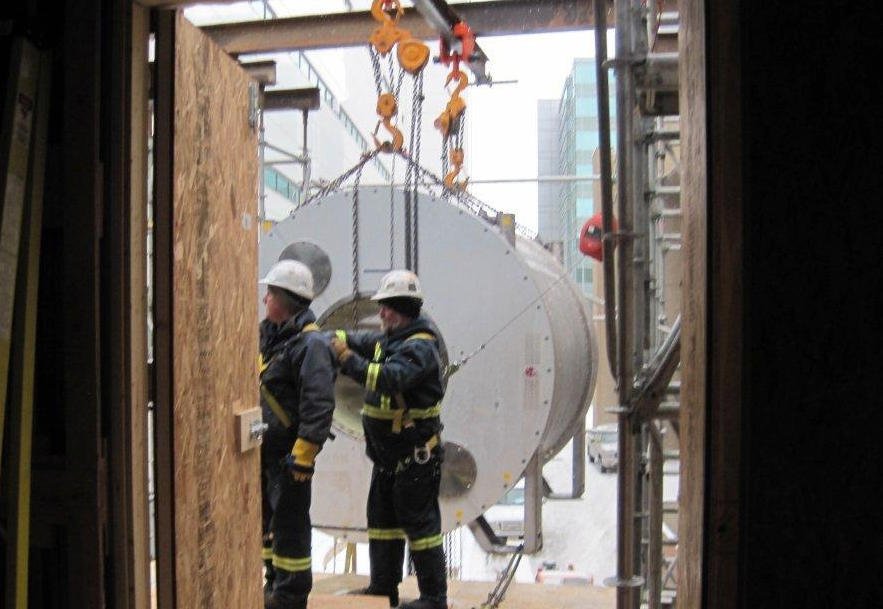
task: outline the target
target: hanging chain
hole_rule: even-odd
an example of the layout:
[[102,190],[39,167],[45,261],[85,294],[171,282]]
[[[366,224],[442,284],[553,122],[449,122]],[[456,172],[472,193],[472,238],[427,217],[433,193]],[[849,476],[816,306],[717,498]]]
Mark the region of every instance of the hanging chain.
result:
[[[448,138],[443,138],[442,143],[441,161],[442,163],[442,175],[447,175],[449,170],[448,157]],[[442,181],[443,192],[446,199],[448,198],[449,194],[447,190]]]
[[[463,151],[463,143],[465,127],[465,115],[461,115],[460,119],[457,124],[455,137],[456,141],[456,148]],[[465,188],[455,188],[454,193],[458,201],[462,201],[463,197],[465,194]]]
[[399,97],[401,88],[404,80],[405,70],[401,69],[398,72],[398,79],[396,84],[395,93],[397,100]]
[[398,91],[393,88],[396,81],[394,74],[394,66],[392,53],[391,52],[386,55],[387,63],[388,79],[390,90],[390,92],[394,93],[396,98],[398,99]]
[[[418,104],[418,100],[416,92],[417,83],[419,76],[415,76],[412,91],[411,126],[409,138],[409,145],[407,153],[412,159],[414,156],[414,151],[416,132],[419,127],[416,123],[416,107]],[[413,172],[412,164],[408,162],[404,182],[405,191],[410,189]]]
[[394,155],[392,159],[392,167],[389,190],[390,194],[390,199],[389,203],[390,207],[390,224],[389,247],[389,268],[394,269],[394,253],[395,231],[395,222],[394,187],[395,171],[396,155]]
[[359,185],[364,165],[363,162],[356,171],[352,201],[352,286],[353,290],[352,305],[352,328],[356,328],[358,321],[358,313],[357,304],[360,296],[359,283]]
[[[423,71],[416,76],[416,80],[412,106],[412,147],[410,152],[415,168],[420,166],[421,137],[422,129],[423,87]],[[413,178],[408,180],[408,186],[412,189],[414,202],[413,203],[413,262],[414,272],[418,274],[419,264],[419,206],[418,202],[417,173],[412,169],[411,174]]]
[[371,58],[374,77],[376,90],[378,97],[382,94],[382,80],[379,56],[373,45],[369,45],[369,54]]

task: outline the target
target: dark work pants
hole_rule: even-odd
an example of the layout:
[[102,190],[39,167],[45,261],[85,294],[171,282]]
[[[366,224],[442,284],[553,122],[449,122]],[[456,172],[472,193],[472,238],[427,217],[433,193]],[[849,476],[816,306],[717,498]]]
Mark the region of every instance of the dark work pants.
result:
[[401,583],[404,554],[404,535],[408,539],[416,571],[421,597],[440,601],[446,598],[446,573],[441,531],[441,519],[438,501],[441,465],[437,455],[433,455],[429,462],[423,465],[411,462],[396,472],[374,466],[367,506],[371,583],[371,589],[390,594]]
[[272,567],[267,574],[268,589],[272,590],[273,597],[284,609],[306,609],[307,598],[312,586],[311,549],[311,525],[309,512],[311,500],[311,482],[296,482],[289,471],[277,464],[269,466],[263,474],[264,506],[264,540],[271,538],[272,557],[270,561]]

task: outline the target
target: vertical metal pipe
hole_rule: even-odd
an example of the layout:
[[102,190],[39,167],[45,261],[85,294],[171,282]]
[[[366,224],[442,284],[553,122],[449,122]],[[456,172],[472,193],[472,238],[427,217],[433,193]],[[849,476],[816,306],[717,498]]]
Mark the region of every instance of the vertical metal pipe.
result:
[[581,424],[577,425],[577,433],[573,436],[572,459],[572,497],[577,498],[582,496],[585,490],[586,449],[586,431],[585,420],[583,417]]
[[661,592],[663,501],[663,454],[662,437],[655,423],[651,421],[648,426],[650,431],[649,453],[648,542],[647,578],[648,600],[648,609],[660,609],[661,601]]
[[[649,254],[648,269],[650,284],[648,299],[648,319],[652,321],[648,329],[648,339],[651,353],[656,351],[656,347],[661,343],[660,334],[656,328],[656,324],[661,308],[661,280],[659,272],[659,255],[660,245],[656,239],[658,226],[661,216],[654,213],[655,197],[653,193],[661,183],[658,169],[659,165],[656,155],[657,144],[651,138],[647,138],[647,149],[648,159],[647,164],[649,189],[650,193],[647,202],[649,216],[647,241]],[[657,131],[660,125],[658,120],[653,121],[653,132]],[[651,15],[656,14],[652,10]]]
[[[262,222],[266,219],[265,208],[266,191],[265,180],[265,136],[264,113],[263,108],[259,108],[258,112],[259,114],[259,200],[258,221]],[[259,237],[263,232],[259,229],[258,233]],[[261,99],[264,97],[261,93]]]
[[404,236],[405,242],[404,246],[405,254],[405,268],[413,271],[412,254],[412,209],[411,193],[407,186],[403,189],[404,203]]
[[309,186],[311,178],[311,161],[308,150],[307,135],[308,137],[308,110],[302,110],[303,132],[303,148],[302,152],[303,160],[303,180],[301,194],[300,204],[302,204],[307,200],[309,191]]
[[618,283],[616,287],[619,310],[617,321],[617,382],[620,406],[618,444],[619,460],[617,522],[617,609],[632,609],[635,596],[635,561],[634,548],[635,528],[634,524],[636,463],[633,435],[629,419],[634,371],[634,332],[633,258],[634,254],[633,183],[629,178],[633,152],[629,141],[633,134],[633,114],[635,98],[631,65],[631,0],[617,0],[615,4],[616,17],[617,115],[617,205],[620,232],[624,237],[618,241],[619,253],[616,262]]
[[607,26],[606,17],[607,3],[595,1],[594,5],[595,29],[596,80],[598,108],[600,183],[602,210],[602,226],[604,237],[602,242],[603,252],[602,269],[603,267],[607,358],[612,375],[617,377],[617,357],[616,304],[614,254],[614,242],[610,237],[613,230],[613,208],[609,91],[606,62],[607,58]]
[[637,116],[632,119],[633,130],[630,135],[632,154],[629,159],[630,178],[632,182],[633,224],[635,230],[633,261],[633,292],[635,300],[633,310],[634,349],[632,355],[634,362],[634,370],[638,371],[642,368],[648,346],[647,342],[648,314],[648,294],[650,282],[648,270],[649,248],[648,235],[649,219],[647,193],[648,189],[647,167],[648,159],[648,148],[644,140],[645,126],[649,119]]
[[543,544],[542,531],[542,500],[543,496],[542,463],[537,449],[527,466],[524,474],[525,482],[524,527],[524,539],[523,552],[530,554],[535,553],[542,549]]
[[[626,135],[629,152],[627,159],[627,179],[631,182],[630,195],[632,246],[631,288],[632,301],[629,313],[631,317],[630,333],[632,366],[633,375],[643,369],[647,344],[647,303],[649,283],[648,268],[649,247],[647,238],[649,221],[648,207],[646,195],[648,188],[647,146],[644,136],[648,119],[643,117],[639,109],[639,101],[636,96],[636,82],[633,67],[638,61],[646,58],[648,50],[643,8],[639,2],[633,2],[626,18],[629,48],[628,70],[630,75],[631,102],[628,113],[630,128]],[[631,449],[632,468],[629,473],[635,494],[631,505],[643,514],[647,490],[644,484],[642,461],[646,435],[646,425],[642,425],[637,416],[631,416],[634,432],[631,438]],[[635,576],[635,585],[645,584],[645,580],[639,576],[644,573],[646,563],[642,539],[643,527],[647,523],[643,515],[632,518],[632,572]],[[635,588],[630,598],[630,609],[640,609],[642,588]]]

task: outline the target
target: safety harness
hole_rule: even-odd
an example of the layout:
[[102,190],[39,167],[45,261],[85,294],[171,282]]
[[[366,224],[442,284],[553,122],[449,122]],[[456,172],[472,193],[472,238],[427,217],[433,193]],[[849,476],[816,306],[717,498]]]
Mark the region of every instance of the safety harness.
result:
[[[260,385],[260,391],[262,396],[270,407],[274,414],[286,429],[290,428],[292,424],[290,418],[276,398],[262,381]],[[305,333],[321,331],[319,327],[316,323],[307,323],[296,336],[299,336]],[[272,363],[272,357],[268,362],[264,363],[262,354],[259,354],[259,361],[260,371],[263,372]]]

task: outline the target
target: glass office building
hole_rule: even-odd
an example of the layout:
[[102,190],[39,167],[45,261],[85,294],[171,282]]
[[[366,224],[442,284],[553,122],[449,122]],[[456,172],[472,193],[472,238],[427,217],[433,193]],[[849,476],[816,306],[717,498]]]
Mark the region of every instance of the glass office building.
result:
[[[593,58],[576,59],[566,80],[560,100],[539,100],[538,105],[538,167],[540,175],[558,175],[586,179],[541,183],[538,193],[538,225],[540,239],[546,243],[561,242],[562,262],[586,295],[592,294],[592,264],[578,250],[579,231],[585,221],[595,213],[593,159],[599,144],[597,108],[597,91],[595,62]],[[611,147],[615,147],[615,131],[611,131]],[[615,117],[611,115],[611,129],[615,130]],[[614,83],[611,77],[609,90],[614,91]]]

